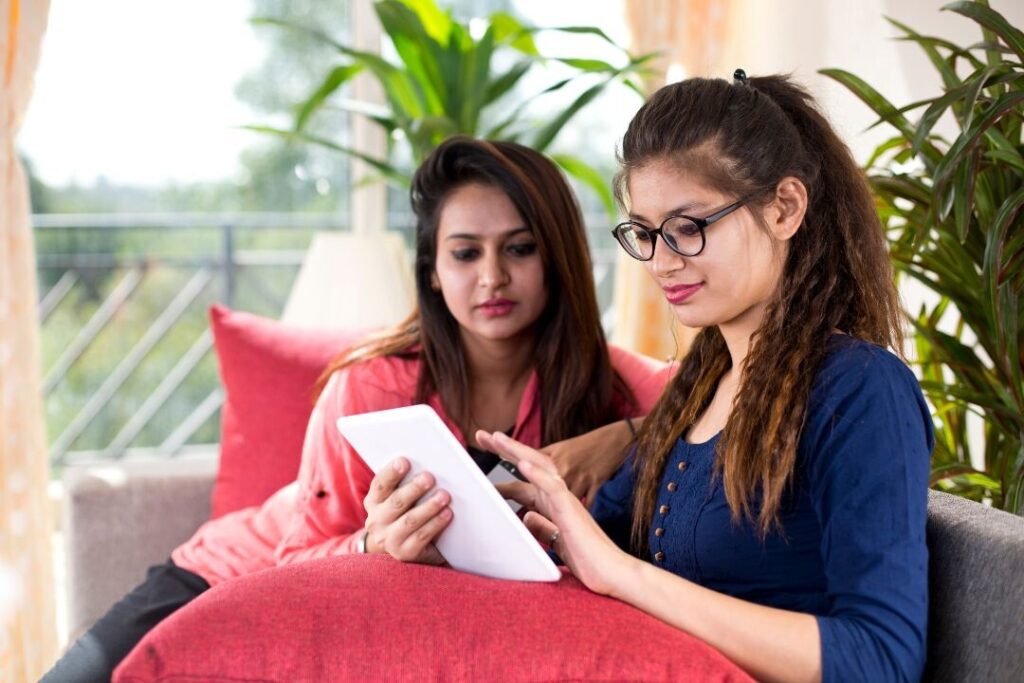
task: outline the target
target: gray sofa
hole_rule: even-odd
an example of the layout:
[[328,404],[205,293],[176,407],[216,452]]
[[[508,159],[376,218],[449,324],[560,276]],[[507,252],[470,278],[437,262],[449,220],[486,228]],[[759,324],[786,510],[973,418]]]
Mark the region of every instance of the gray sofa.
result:
[[[64,526],[67,551],[69,609],[69,636],[75,637],[144,577],[147,566],[166,560],[172,548],[186,540],[209,515],[209,503],[216,466],[215,454],[163,462],[143,462],[71,467],[64,473],[65,497]],[[931,611],[926,680],[940,682],[1024,682],[1024,519],[938,492],[930,492],[928,538],[930,553]]]

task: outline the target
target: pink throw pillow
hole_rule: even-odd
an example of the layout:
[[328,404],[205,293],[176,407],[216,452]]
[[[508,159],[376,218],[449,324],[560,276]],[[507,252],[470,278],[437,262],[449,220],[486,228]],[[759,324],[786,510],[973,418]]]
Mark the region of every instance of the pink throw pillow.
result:
[[189,681],[600,681],[751,682],[751,678],[718,651],[699,640],[621,602],[593,594],[569,574],[552,584],[500,581],[422,565],[404,565],[384,556],[346,555],[280,567],[221,583],[176,613],[148,634],[115,671],[114,683]]
[[281,487],[296,479],[305,431],[313,404],[313,390],[316,380],[332,359],[360,335],[352,332],[316,330],[292,327],[277,321],[215,305],[209,311],[225,398],[221,414],[220,462],[212,497],[212,517],[218,517],[238,509],[260,504]]

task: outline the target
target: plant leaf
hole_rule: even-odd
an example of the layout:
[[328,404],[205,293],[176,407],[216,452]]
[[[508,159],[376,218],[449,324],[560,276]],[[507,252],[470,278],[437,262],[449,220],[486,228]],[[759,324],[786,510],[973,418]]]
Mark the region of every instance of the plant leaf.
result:
[[984,134],[1003,117],[1017,112],[1024,101],[1024,91],[1011,91],[997,99],[974,124],[971,129],[966,130],[956,141],[935,169],[934,178],[934,186],[937,192],[949,181],[950,177],[961,164],[965,163],[965,157],[972,152]]
[[595,59],[573,58],[554,58],[555,61],[568,65],[585,72],[594,73],[613,73],[618,71],[618,69],[606,61]]
[[334,67],[328,74],[318,89],[304,102],[300,106],[295,120],[294,129],[299,132],[304,129],[309,119],[337,89],[364,69],[360,64],[351,64]]
[[387,162],[358,151],[350,147],[344,146],[323,138],[306,133],[258,125],[241,126],[243,129],[279,137],[291,142],[300,142],[314,144],[361,159],[379,172],[388,180],[400,188],[407,188],[411,182],[408,174],[403,173]]
[[444,48],[435,31],[444,30],[441,40],[447,41],[451,27],[443,24],[432,33],[424,24],[424,18],[412,10],[406,3],[395,0],[381,0],[374,5],[378,19],[399,56],[423,102],[426,111],[436,116],[444,112],[446,90],[439,59]]
[[495,12],[490,15],[490,25],[493,29],[496,44],[508,46],[530,57],[539,57],[540,53],[534,41],[532,33],[537,30],[527,27],[514,17],[506,12]]
[[858,76],[840,69],[820,69],[819,73],[832,79],[844,86],[871,108],[876,114],[885,119],[899,131],[909,142],[914,139],[915,129],[905,117],[897,109],[892,103],[871,86]]
[[454,27],[454,22],[449,14],[445,13],[434,0],[401,0],[401,4],[405,5],[410,11],[416,15],[425,32],[431,39],[439,44],[444,45],[448,43]]
[[961,243],[966,242],[970,230],[974,207],[975,182],[977,178],[980,154],[976,151],[970,158],[968,162],[962,165],[958,170],[953,192],[954,223]]
[[942,7],[942,10],[952,11],[973,20],[980,25],[993,33],[1004,41],[1008,47],[1012,49],[1019,59],[1024,63],[1024,34],[1007,21],[1003,15],[980,2],[971,2],[961,1],[948,4]]
[[619,47],[604,31],[596,27],[590,26],[562,26],[543,29],[544,30],[578,34],[588,34],[597,36],[601,38],[610,45],[617,48]]
[[547,125],[543,126],[534,139],[531,146],[538,151],[545,151],[567,122],[579,111],[597,97],[597,96],[611,80],[609,79],[592,86],[581,94],[574,102],[564,109],[552,120]]
[[512,89],[533,66],[534,62],[531,60],[520,60],[511,67],[500,76],[492,80],[489,85],[484,98],[484,103],[488,104],[495,101]]
[[614,198],[610,189],[610,181],[604,177],[595,169],[578,158],[570,155],[556,154],[551,158],[569,174],[593,189],[601,201],[609,217],[609,223],[614,222],[617,215],[617,209]]

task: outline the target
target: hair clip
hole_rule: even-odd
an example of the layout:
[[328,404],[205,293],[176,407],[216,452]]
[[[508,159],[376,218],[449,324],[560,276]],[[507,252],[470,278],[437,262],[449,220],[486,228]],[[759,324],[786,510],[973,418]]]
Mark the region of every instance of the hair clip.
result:
[[735,85],[743,85],[747,83],[747,73],[741,68],[737,68],[734,72],[733,76]]

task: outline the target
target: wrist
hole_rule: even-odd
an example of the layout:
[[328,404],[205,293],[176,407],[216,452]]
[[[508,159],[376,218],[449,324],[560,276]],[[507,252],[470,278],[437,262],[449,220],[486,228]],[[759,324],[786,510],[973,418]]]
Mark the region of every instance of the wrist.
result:
[[612,573],[612,579],[609,583],[610,590],[607,596],[624,602],[630,602],[629,597],[630,590],[642,584],[642,574],[646,563],[638,558],[619,549],[618,561]]

